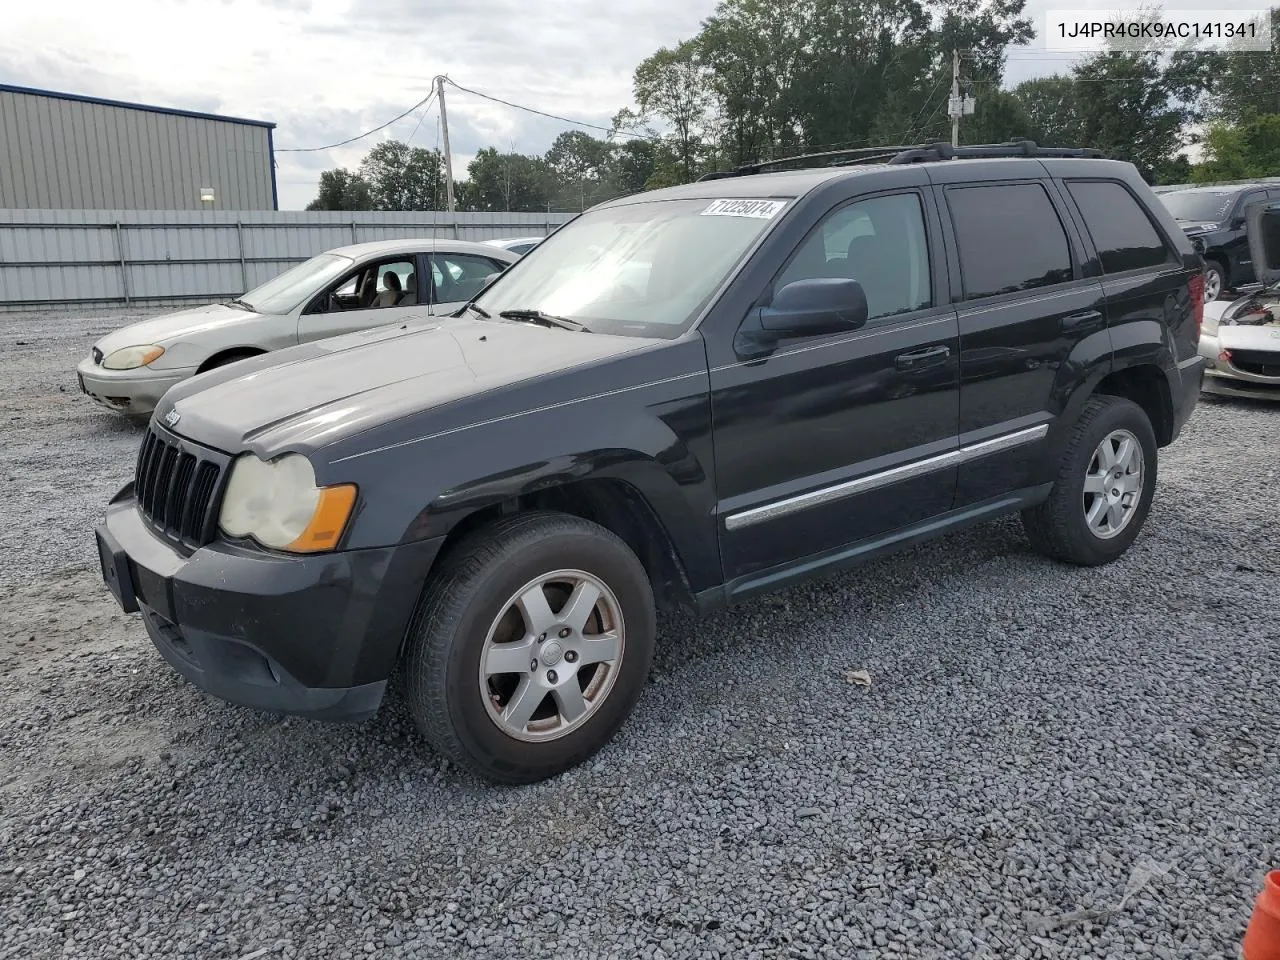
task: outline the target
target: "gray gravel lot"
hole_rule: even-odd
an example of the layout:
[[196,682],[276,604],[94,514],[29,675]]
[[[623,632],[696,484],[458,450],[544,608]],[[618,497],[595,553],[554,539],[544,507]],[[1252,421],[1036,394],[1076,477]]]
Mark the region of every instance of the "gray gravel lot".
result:
[[[705,620],[665,619],[653,680],[621,736],[589,765],[533,788],[491,788],[449,768],[423,746],[398,700],[365,726],[338,727],[262,715],[210,700],[180,680],[151,649],[139,622],[116,612],[92,565],[91,528],[108,496],[130,475],[139,433],[75,394],[73,368],[97,333],[124,320],[0,316],[1,396],[8,411],[0,455],[0,867],[0,958],[692,957],[1233,957],[1263,872],[1280,860],[1279,767],[1280,408],[1205,400],[1179,444],[1163,454],[1157,501],[1143,536],[1124,560],[1098,571],[1059,567],[1030,554],[1016,521],[998,522]],[[863,668],[873,685],[849,684],[844,673]]]

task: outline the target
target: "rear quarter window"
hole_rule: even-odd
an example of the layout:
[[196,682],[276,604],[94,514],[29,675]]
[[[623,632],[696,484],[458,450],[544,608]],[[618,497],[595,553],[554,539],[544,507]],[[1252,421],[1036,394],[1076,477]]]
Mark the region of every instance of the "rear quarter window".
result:
[[1069,281],[1073,278],[1073,266],[1066,232],[1043,185],[1031,182],[947,188],[946,197],[955,230],[966,299],[973,299],[1039,288]]
[[1159,266],[1171,261],[1171,252],[1149,216],[1135,197],[1121,183],[1101,181],[1066,181],[1066,188],[1076,203],[1099,255],[1104,274],[1109,274]]

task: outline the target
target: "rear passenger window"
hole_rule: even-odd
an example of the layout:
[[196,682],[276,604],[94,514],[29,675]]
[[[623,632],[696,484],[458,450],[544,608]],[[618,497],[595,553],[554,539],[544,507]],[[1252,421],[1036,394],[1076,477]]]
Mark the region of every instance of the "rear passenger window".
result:
[[1042,287],[1072,280],[1073,270],[1066,233],[1045,189],[1037,183],[952,188],[945,192],[956,232],[966,298],[972,299]]
[[1068,181],[1066,185],[1080,210],[1100,257],[1103,271],[1108,274],[1161,265],[1170,258],[1162,237],[1138,202],[1123,185],[1114,182]]

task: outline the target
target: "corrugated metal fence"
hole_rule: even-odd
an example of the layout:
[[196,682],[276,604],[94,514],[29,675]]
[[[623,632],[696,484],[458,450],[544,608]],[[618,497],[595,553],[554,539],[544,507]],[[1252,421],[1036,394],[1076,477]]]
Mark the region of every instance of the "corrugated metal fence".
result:
[[571,218],[572,214],[504,213],[247,212],[0,210],[0,310],[127,305],[148,306],[236,297],[299,262],[325,250],[353,243],[420,236],[471,240],[544,235]]

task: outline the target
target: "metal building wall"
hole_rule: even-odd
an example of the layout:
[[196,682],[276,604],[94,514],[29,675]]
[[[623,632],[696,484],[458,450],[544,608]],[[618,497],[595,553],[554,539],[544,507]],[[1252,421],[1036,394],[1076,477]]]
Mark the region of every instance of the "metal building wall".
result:
[[214,187],[216,210],[276,210],[272,147],[272,125],[93,99],[0,86],[0,209],[200,210],[200,187]]
[[0,312],[29,309],[105,307],[115,305],[151,306],[227,299],[239,295],[317,253],[358,242],[415,237],[457,238],[466,240],[545,235],[573,215],[528,213],[228,212],[41,210],[0,210]]

